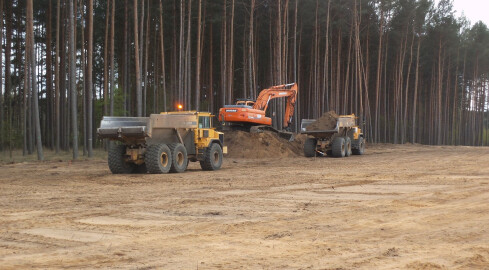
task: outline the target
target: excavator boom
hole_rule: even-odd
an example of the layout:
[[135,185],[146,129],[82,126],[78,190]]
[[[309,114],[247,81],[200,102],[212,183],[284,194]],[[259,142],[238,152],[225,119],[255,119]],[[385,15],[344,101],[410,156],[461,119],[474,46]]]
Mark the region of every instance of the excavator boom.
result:
[[265,89],[261,91],[252,109],[260,110],[265,112],[268,107],[270,100],[277,98],[287,98],[286,110],[285,111],[283,125],[284,127],[288,127],[291,122],[294,111],[297,95],[298,88],[296,83],[291,83],[293,84],[289,84],[274,86],[268,89]]

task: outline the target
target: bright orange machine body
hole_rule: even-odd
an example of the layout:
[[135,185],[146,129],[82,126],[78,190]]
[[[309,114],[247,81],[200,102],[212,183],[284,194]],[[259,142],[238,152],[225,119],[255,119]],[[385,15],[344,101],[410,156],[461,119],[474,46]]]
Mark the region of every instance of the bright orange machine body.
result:
[[284,128],[288,127],[291,123],[297,96],[298,88],[297,83],[290,83],[292,84],[287,84],[275,86],[262,90],[255,102],[249,100],[247,101],[239,101],[234,105],[227,105],[219,110],[219,121],[231,124],[237,124],[250,126],[259,125],[265,125],[270,126],[272,125],[272,121],[270,117],[266,117],[266,110],[269,104],[269,101],[276,98],[287,98],[286,109],[284,114],[283,125]]

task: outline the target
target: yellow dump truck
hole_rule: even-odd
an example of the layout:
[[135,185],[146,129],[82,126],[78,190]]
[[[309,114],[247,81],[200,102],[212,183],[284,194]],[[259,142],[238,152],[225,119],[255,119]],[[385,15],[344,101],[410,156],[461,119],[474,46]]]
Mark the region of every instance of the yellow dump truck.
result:
[[308,126],[316,122],[316,119],[303,119],[301,123],[301,134],[307,134],[308,136],[304,144],[304,155],[307,157],[324,156],[343,157],[347,157],[353,154],[356,155],[363,155],[365,151],[365,140],[363,132],[356,124],[356,118],[354,114],[350,115],[341,115],[336,118],[336,124],[334,128],[330,129],[308,129]]
[[109,148],[108,163],[111,172],[115,174],[146,173],[159,174],[171,172],[179,173],[186,171],[189,161],[195,162],[199,161],[203,170],[220,170],[223,160],[223,153],[227,153],[227,149],[224,145],[224,134],[213,129],[212,116],[210,112],[178,111],[176,112],[166,112],[158,114],[152,114],[148,117],[103,117],[100,127],[97,131],[99,138],[119,142],[118,144],[114,144]]

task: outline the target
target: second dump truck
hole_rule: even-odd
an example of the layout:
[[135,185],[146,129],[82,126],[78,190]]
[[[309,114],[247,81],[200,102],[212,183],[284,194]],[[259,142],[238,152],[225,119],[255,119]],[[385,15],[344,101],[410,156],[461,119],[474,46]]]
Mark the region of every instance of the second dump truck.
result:
[[113,174],[146,173],[160,174],[171,172],[180,173],[186,170],[189,161],[198,162],[203,170],[220,170],[223,160],[223,153],[227,153],[227,147],[224,146],[224,134],[215,130],[212,124],[212,115],[208,112],[183,111],[167,112],[159,114],[152,114],[148,117],[104,117],[97,132],[99,137],[121,143],[110,146],[108,157],[108,165]]
[[347,157],[353,154],[356,155],[363,155],[365,151],[365,140],[363,132],[356,124],[356,118],[354,114],[350,115],[341,115],[336,118],[335,126],[329,129],[311,129],[307,127],[313,124],[318,120],[312,119],[303,119],[301,123],[301,134],[307,134],[308,136],[304,144],[304,155],[307,157],[324,156],[326,155],[336,157]]

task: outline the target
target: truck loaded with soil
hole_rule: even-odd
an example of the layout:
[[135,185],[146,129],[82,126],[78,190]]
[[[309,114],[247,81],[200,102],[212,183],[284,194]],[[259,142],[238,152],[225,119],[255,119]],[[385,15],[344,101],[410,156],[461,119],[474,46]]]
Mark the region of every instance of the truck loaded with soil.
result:
[[353,114],[349,115],[338,115],[333,111],[328,111],[316,120],[312,119],[303,119],[301,123],[301,133],[308,135],[308,136],[304,143],[304,155],[307,157],[324,156],[343,157],[347,157],[353,154],[356,155],[363,155],[365,150],[365,139],[362,131],[356,122],[357,117]]

